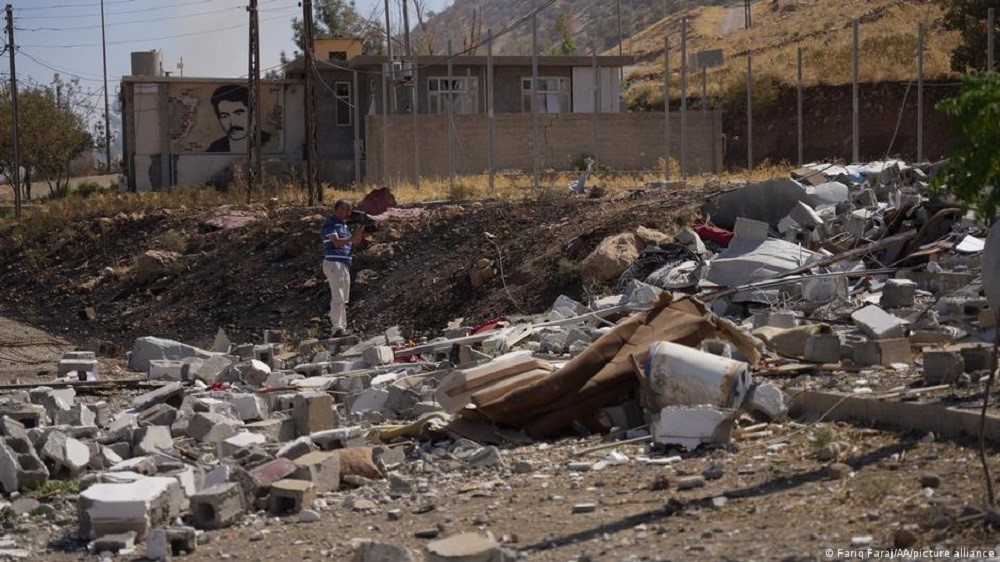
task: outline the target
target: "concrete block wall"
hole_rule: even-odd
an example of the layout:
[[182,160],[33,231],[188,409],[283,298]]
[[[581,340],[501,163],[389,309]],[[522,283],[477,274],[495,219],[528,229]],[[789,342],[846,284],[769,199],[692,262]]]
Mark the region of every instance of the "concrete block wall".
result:
[[[539,116],[540,169],[570,170],[582,154],[596,154],[601,165],[618,171],[659,170],[665,142],[664,114],[651,112],[608,114],[547,114]],[[518,169],[530,174],[533,168],[532,151],[532,119],[530,114],[501,114],[495,116],[495,166],[497,170]],[[702,119],[700,112],[688,112],[687,159],[689,173],[720,171],[722,163],[721,111],[711,111]],[[488,169],[488,118],[484,115],[456,115],[451,117],[454,131],[454,166],[457,175],[485,173]],[[447,177],[449,172],[448,155],[448,115],[420,115],[418,125],[420,153],[420,176],[425,177]],[[388,142],[388,174],[391,181],[412,180],[414,171],[413,122],[411,115],[391,115],[386,119]],[[370,115],[366,117],[366,182],[381,185],[383,149],[382,116]],[[671,158],[678,161],[681,143],[680,115],[673,111],[670,115]]]

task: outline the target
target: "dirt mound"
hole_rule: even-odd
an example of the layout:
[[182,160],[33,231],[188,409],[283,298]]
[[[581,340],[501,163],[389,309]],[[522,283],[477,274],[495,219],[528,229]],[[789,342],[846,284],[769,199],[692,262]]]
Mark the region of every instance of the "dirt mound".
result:
[[[0,306],[7,314],[47,328],[79,344],[98,338],[112,354],[128,348],[136,336],[157,335],[206,346],[220,326],[236,341],[259,339],[264,329],[284,329],[293,337],[321,334],[327,328],[328,287],[321,271],[322,251],[318,233],[325,207],[274,207],[254,206],[203,209],[180,208],[109,216],[80,216],[53,228],[12,227],[0,234]],[[449,320],[463,316],[467,324],[493,317],[546,310],[560,293],[584,299],[586,290],[577,273],[579,260],[605,236],[645,226],[673,233],[678,224],[688,224],[705,194],[695,189],[684,192],[635,192],[612,199],[544,198],[531,201],[495,201],[425,205],[419,217],[387,219],[356,256],[349,320],[355,330],[368,335],[398,323],[409,338],[440,331]],[[494,261],[504,273],[473,289],[466,272],[483,257]],[[574,259],[567,257],[566,246],[576,239]]]

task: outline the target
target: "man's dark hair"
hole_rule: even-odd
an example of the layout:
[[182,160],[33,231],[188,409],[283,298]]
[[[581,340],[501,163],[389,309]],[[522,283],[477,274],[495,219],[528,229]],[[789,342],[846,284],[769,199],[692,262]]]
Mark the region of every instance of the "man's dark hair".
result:
[[211,102],[216,115],[218,115],[218,106],[220,102],[225,101],[239,102],[245,105],[249,105],[249,95],[247,86],[236,84],[227,84],[219,87],[214,91],[211,97]]
[[340,199],[335,202],[333,207],[334,211],[335,211],[346,205],[347,206],[351,206],[351,202],[346,199]]

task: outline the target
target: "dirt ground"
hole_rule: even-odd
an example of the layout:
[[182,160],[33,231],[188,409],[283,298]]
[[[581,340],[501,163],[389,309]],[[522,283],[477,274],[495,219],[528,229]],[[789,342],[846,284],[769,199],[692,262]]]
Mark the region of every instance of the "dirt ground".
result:
[[[775,424],[736,437],[732,445],[689,452],[648,450],[644,444],[627,444],[577,457],[573,452],[602,443],[600,437],[572,438],[501,449],[503,467],[472,468],[442,441],[411,444],[408,459],[397,471],[414,491],[392,499],[386,480],[326,495],[315,524],[254,513],[233,528],[205,533],[205,543],[186,560],[351,560],[352,539],[369,538],[419,549],[430,540],[414,535],[486,530],[526,560],[554,561],[637,560],[826,560],[889,557],[883,549],[908,547],[921,559],[986,559],[969,550],[1000,550],[1000,537],[971,506],[986,503],[984,477],[973,442],[941,440],[924,434],[812,421]],[[52,362],[64,348],[98,345],[104,370],[121,377],[120,361],[136,336],[157,335],[208,346],[218,327],[225,327],[234,342],[261,340],[263,329],[284,329],[292,340],[324,331],[328,291],[320,270],[319,225],[323,208],[272,208],[262,205],[235,209],[163,209],[152,213],[80,217],[71,224],[37,232],[16,228],[0,231],[0,332],[0,381],[40,382],[51,376]],[[575,270],[578,262],[601,238],[642,225],[669,232],[689,223],[706,192],[638,192],[611,199],[550,199],[510,202],[492,201],[427,205],[418,218],[387,220],[357,257],[350,317],[354,328],[367,336],[397,324],[411,341],[437,334],[455,317],[470,325],[493,317],[545,311],[560,293],[584,300],[601,288],[583,286]],[[37,560],[94,560],[70,536],[76,525],[76,502],[72,492],[56,490],[41,498],[49,507],[31,516],[3,518],[4,534]],[[180,253],[180,269],[144,283],[135,279],[135,257],[152,248]],[[473,290],[464,272],[482,257],[502,263],[504,274]],[[246,211],[254,220],[233,229],[206,224],[207,219],[235,211]],[[678,484],[686,478],[705,474],[705,485],[681,491]],[[819,388],[848,388],[852,383],[818,378]],[[358,498],[372,501],[371,509],[355,510]],[[139,391],[123,391],[114,399],[124,401]]]

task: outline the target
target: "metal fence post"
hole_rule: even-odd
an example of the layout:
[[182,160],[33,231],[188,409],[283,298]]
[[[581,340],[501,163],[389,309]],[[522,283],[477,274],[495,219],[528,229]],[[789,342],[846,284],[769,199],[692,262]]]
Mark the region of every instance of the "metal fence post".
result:
[[447,127],[449,182],[449,188],[453,190],[455,186],[454,145],[454,132],[453,128],[454,104],[455,97],[454,90],[452,46],[450,38],[447,43],[447,79],[448,83],[447,94]]
[[593,62],[595,69],[595,102],[596,108],[595,123],[596,150],[594,155],[595,161],[595,169],[599,168],[602,136],[601,135],[601,118],[603,98],[602,87],[602,70],[597,58],[596,47],[593,52]]
[[797,47],[797,149],[798,165],[801,166],[804,164],[803,136],[803,102],[802,79],[802,46]]
[[923,121],[924,99],[924,25],[922,22],[918,24],[918,39],[917,60],[918,74],[917,97],[917,162],[924,162],[923,145],[923,138],[924,128]]
[[748,171],[753,169],[753,97],[752,64],[752,57],[748,52],[747,57],[747,74],[746,78],[747,82],[747,157]]
[[358,87],[358,71],[352,71],[352,86],[354,94],[353,104],[354,113],[353,117],[354,129],[353,147],[354,151],[355,177],[356,188],[362,186],[362,175],[361,166],[362,156],[360,130],[362,115],[361,106],[361,96]]
[[[382,176],[381,181],[382,187],[390,188],[388,162],[389,158],[388,125],[388,108],[389,100],[388,95],[387,74],[384,66],[381,74],[382,104],[382,125],[381,129],[382,145]],[[387,64],[391,65],[391,62]]]
[[532,16],[532,57],[531,62],[532,66],[531,97],[532,131],[532,152],[533,174],[533,185],[535,189],[539,188],[540,180],[539,173],[539,153],[538,102],[537,96],[538,88],[538,37],[537,14]]
[[414,184],[419,190],[420,184],[420,148],[419,125],[419,106],[420,88],[417,59],[417,55],[413,55],[412,60],[412,98],[411,102],[412,120],[413,146],[413,162]]
[[670,178],[670,138],[669,91],[670,70],[669,61],[669,38],[665,35],[664,42],[664,138],[664,178],[667,182]]
[[495,129],[494,117],[493,62],[493,43],[492,30],[489,29],[487,39],[487,85],[486,89],[487,103],[488,149],[488,188],[490,195],[494,195],[495,181],[495,141],[494,137]]
[[687,179],[687,163],[686,159],[687,153],[687,68],[686,51],[687,17],[681,19],[681,81],[680,87],[681,89],[681,130],[680,163],[680,173],[682,180]]
[[852,79],[853,86],[852,91],[852,162],[856,163],[860,162],[860,136],[859,132],[860,122],[859,116],[860,112],[859,101],[859,20],[855,19],[853,22],[853,44]]

